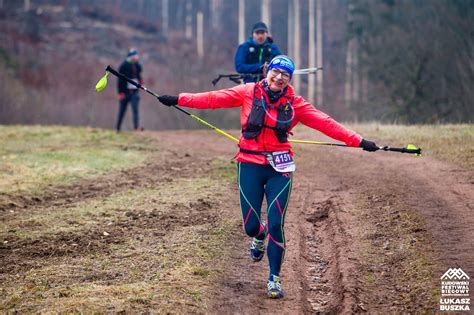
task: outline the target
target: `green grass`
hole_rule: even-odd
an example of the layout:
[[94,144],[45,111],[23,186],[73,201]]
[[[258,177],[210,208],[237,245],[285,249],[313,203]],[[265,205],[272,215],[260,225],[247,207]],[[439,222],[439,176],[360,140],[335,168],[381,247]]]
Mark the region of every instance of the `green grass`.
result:
[[0,126],[0,171],[2,175],[0,179],[0,193],[7,193],[40,190],[49,185],[68,184],[80,178],[93,177],[104,173],[110,170],[137,166],[147,158],[149,152],[155,149],[149,139],[129,133],[117,134],[113,131],[90,128],[81,128],[50,126]]

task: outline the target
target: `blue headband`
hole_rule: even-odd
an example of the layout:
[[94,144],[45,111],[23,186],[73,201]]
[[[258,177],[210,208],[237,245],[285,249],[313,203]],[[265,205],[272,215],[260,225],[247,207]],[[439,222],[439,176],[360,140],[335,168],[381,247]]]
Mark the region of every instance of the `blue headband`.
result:
[[291,78],[295,69],[295,66],[293,60],[287,56],[283,55],[279,55],[279,56],[274,57],[271,61],[268,67],[268,71],[269,71],[273,68],[277,68],[285,71],[289,73]]

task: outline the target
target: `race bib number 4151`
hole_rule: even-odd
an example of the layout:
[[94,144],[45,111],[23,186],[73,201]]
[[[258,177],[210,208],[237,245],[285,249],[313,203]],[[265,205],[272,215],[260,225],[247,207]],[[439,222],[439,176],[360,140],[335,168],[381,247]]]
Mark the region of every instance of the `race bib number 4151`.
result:
[[289,151],[280,151],[276,152],[273,152],[266,154],[267,159],[270,164],[276,171],[281,172],[291,172],[295,171],[295,164],[291,155]]

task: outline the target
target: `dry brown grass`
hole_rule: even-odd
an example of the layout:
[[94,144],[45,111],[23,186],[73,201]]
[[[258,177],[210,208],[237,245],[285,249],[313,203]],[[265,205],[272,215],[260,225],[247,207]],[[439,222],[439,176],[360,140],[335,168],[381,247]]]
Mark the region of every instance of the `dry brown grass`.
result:
[[[447,162],[459,165],[469,170],[474,170],[474,124],[442,125],[414,125],[410,126],[400,125],[393,125],[374,123],[365,123],[361,124],[349,123],[343,125],[357,132],[368,139],[374,140],[380,145],[388,145],[394,147],[403,147],[409,144],[413,144],[423,149],[423,156],[429,156]],[[303,139],[308,140],[321,138],[321,134],[306,127],[302,126],[297,126],[294,139]],[[335,142],[334,140],[326,139],[326,140]],[[327,148],[338,150],[339,148]]]
[[[238,217],[230,218],[223,216],[219,197],[229,193],[230,188],[226,181],[216,178],[207,178],[175,180],[171,183],[162,183],[153,188],[131,190],[100,200],[89,200],[70,207],[49,207],[33,211],[32,217],[27,213],[3,224],[0,238],[29,246],[35,242],[47,246],[45,251],[29,257],[35,260],[29,268],[21,268],[3,279],[1,309],[29,312],[43,311],[73,312],[134,311],[154,309],[159,312],[206,311],[213,291],[212,284],[221,274],[227,253],[226,240],[238,227]],[[22,258],[28,259],[26,252]]]

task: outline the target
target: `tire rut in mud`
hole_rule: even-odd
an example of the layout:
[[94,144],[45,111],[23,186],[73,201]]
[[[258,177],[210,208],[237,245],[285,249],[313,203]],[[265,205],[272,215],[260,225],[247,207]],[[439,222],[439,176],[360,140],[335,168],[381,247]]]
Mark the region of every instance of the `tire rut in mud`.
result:
[[14,212],[33,207],[61,206],[79,202],[88,199],[99,197],[104,197],[116,192],[125,190],[134,187],[142,187],[152,185],[158,181],[171,181],[178,173],[180,177],[191,176],[195,171],[195,164],[189,154],[179,155],[171,151],[162,151],[159,156],[154,156],[145,164],[137,167],[118,171],[112,171],[100,177],[85,179],[80,180],[74,184],[68,185],[50,186],[33,195],[23,192],[8,194],[0,194],[0,215],[8,215],[8,212]]
[[[463,189],[472,187],[463,182],[457,186],[453,179],[440,184],[435,181],[436,174],[450,175],[431,166],[419,165],[407,158],[379,157],[369,159],[364,155],[350,152],[341,154],[319,150],[299,150],[299,169],[295,175],[295,184],[288,210],[285,229],[287,240],[287,250],[282,272],[282,279],[286,297],[281,300],[272,300],[265,297],[268,262],[266,258],[258,264],[252,263],[248,256],[249,241],[242,231],[240,223],[232,226],[232,234],[228,241],[230,252],[224,272],[209,288],[214,297],[208,310],[212,313],[266,313],[277,310],[292,313],[352,313],[379,311],[433,310],[429,304],[419,304],[419,298],[407,299],[405,307],[393,298],[401,293],[391,289],[411,290],[399,283],[397,264],[404,263],[393,259],[395,266],[371,266],[360,255],[360,242],[366,242],[357,230],[358,221],[354,217],[354,204],[363,199],[374,229],[369,236],[376,239],[367,239],[376,246],[376,255],[388,255],[390,251],[383,248],[385,242],[395,245],[398,240],[383,232],[391,227],[392,221],[415,211],[424,216],[427,226],[411,231],[418,241],[414,247],[424,252],[432,241],[440,241],[433,256],[429,256],[440,270],[448,265],[439,266],[452,259],[472,273],[472,253],[462,250],[464,244],[472,244],[472,237],[463,243],[457,233],[464,237],[472,236],[472,227],[465,224],[473,221],[472,213],[465,212],[470,206],[469,193]],[[217,154],[232,156],[235,150],[226,143],[211,142],[216,137],[212,134],[201,135],[199,141],[185,133],[170,136],[170,142],[179,147],[183,146],[193,157],[182,155],[163,165],[153,163],[96,180],[85,181],[60,196],[54,196],[56,189],[67,191],[70,187],[54,188],[40,201],[25,202],[26,210],[21,205],[8,208],[18,212],[44,207],[65,204],[96,197],[106,196],[118,191],[138,186],[145,187],[157,180],[172,180],[176,176],[192,176],[194,172],[209,172],[209,160],[198,153],[206,150],[206,156]],[[238,198],[238,187],[234,185],[232,195],[220,198],[227,207],[223,210],[226,216],[241,219]],[[56,251],[52,258],[71,255],[77,241],[74,235],[58,235],[56,239],[67,245]],[[374,288],[368,287],[362,278],[367,271],[386,274],[378,279]],[[100,231],[92,231],[91,247],[102,239]],[[124,239],[116,238],[116,242],[122,242],[138,231],[134,228],[123,235]],[[453,253],[443,258],[439,255],[448,246],[453,246]],[[40,256],[46,253],[32,249],[31,254]],[[19,244],[27,249],[34,245],[27,242]],[[429,235],[435,239],[424,239],[421,234]],[[426,176],[426,167],[434,173]],[[137,227],[147,223],[139,219]],[[324,174],[320,173],[321,164],[325,167]],[[441,236],[443,232],[447,241],[443,243]],[[400,171],[403,166],[410,171]],[[79,196],[82,191],[86,191],[83,197]],[[358,169],[353,168],[354,163],[358,164]],[[133,221],[125,224],[134,226]],[[169,155],[176,156],[170,150]]]
[[268,299],[265,294],[268,271],[268,261],[266,257],[259,263],[252,263],[248,254],[249,240],[239,228],[233,239],[233,248],[227,271],[217,285],[221,291],[213,303],[216,313],[228,312],[235,313],[264,313],[280,310],[290,313],[301,314],[328,313],[351,313],[364,310],[357,300],[357,288],[355,275],[357,274],[357,261],[348,248],[351,238],[345,229],[339,213],[344,211],[342,201],[338,201],[336,196],[328,197],[326,193],[320,191],[312,192],[312,184],[300,177],[296,182],[286,219],[285,230],[287,245],[281,276],[285,298],[277,300]]
[[343,202],[334,195],[329,197],[323,192],[313,189],[313,185],[306,180],[302,178],[302,184],[298,192],[300,198],[304,198],[303,206],[299,212],[301,219],[301,242],[300,246],[302,286],[302,309],[304,313],[353,313],[361,310],[358,305],[355,280],[354,276],[357,272],[356,262],[348,247],[352,238],[346,231],[343,223],[340,218],[341,212],[345,211]]

